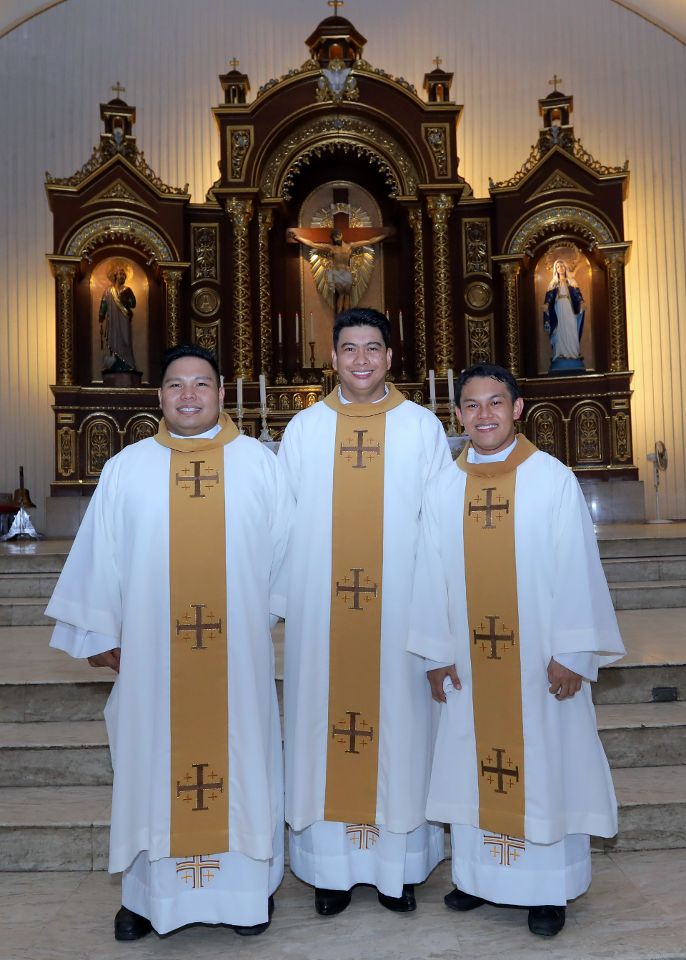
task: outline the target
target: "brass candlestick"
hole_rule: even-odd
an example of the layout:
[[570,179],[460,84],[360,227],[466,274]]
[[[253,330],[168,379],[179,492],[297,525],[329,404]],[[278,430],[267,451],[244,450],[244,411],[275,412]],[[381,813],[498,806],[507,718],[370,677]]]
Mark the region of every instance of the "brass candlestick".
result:
[[449,410],[449,422],[447,432],[447,436],[452,437],[458,436],[456,421],[456,405],[454,400],[449,400],[448,406]]
[[307,382],[312,384],[316,384],[318,382],[318,378],[315,373],[315,347],[316,341],[312,340],[313,341],[309,341],[310,353],[310,374],[308,375]]
[[284,374],[284,363],[283,358],[284,350],[282,341],[279,341],[277,345],[277,373],[274,381],[275,385],[286,385],[288,382]]
[[299,385],[304,383],[304,379],[302,375],[302,360],[300,343],[296,341],[295,375],[292,378],[292,384]]
[[259,436],[259,440],[265,442],[269,442],[273,439],[270,431],[267,425],[267,405],[260,405],[260,412],[262,427],[261,432]]
[[236,412],[237,426],[240,434],[244,434],[243,424],[244,410],[242,405],[236,407]]

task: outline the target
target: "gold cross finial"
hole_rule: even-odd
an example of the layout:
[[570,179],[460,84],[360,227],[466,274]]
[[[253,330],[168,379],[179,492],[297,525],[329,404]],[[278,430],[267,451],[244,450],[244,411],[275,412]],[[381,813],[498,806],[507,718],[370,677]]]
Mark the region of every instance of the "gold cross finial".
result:
[[121,86],[119,81],[117,81],[115,86],[111,86],[111,90],[115,92],[117,97],[119,97],[121,93],[126,92],[126,88]]
[[229,64],[233,70],[237,70],[240,62],[235,56],[230,60]]
[[327,0],[328,6],[333,7],[334,11],[334,15],[337,16],[338,14],[338,8],[345,5],[344,0]]
[[563,78],[558,77],[556,73],[555,73],[552,80],[548,81],[549,85],[553,85],[554,89],[554,92],[558,92],[558,86],[562,81]]
[[442,58],[439,57],[441,56],[437,56],[431,61],[435,64],[437,69],[439,68],[442,63]]

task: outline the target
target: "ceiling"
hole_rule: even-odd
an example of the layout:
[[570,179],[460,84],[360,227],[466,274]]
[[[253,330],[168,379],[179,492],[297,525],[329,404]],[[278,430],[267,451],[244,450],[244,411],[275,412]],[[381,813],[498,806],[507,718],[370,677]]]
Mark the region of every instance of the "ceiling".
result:
[[[616,4],[652,23],[657,27],[667,32],[682,44],[686,45],[686,0],[605,0]],[[0,0],[0,38],[30,19],[68,0],[48,0],[40,3],[35,0]]]

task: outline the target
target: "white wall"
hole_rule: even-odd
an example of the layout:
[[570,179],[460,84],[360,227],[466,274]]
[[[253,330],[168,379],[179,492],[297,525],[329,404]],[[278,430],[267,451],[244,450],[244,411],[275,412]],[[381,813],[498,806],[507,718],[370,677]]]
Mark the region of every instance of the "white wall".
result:
[[[458,137],[461,171],[479,196],[486,195],[488,178],[504,179],[519,169],[538,133],[537,99],[547,94],[554,71],[563,78],[562,89],[575,97],[575,131],[598,160],[613,165],[630,158],[631,184],[625,209],[626,235],[634,244],[627,275],[630,362],[635,372],[633,409],[635,461],[651,487],[645,456],[656,438],[665,439],[672,461],[663,489],[663,509],[671,516],[686,517],[686,435],[684,420],[686,342],[679,325],[679,305],[686,303],[685,252],[686,203],[681,165],[686,141],[686,46],[611,0],[437,0],[423,6],[412,0],[369,0],[357,6],[352,0],[343,10],[367,38],[366,59],[420,86],[437,53],[454,76],[453,95],[466,106]],[[328,9],[309,0],[193,0],[66,0],[0,38],[0,171],[0,483],[0,490],[14,490],[20,462],[35,501],[48,494],[53,471],[53,422],[49,384],[55,380],[54,287],[44,255],[52,250],[51,220],[43,187],[45,169],[58,176],[71,175],[87,158],[100,133],[99,103],[112,97],[111,85],[119,79],[127,90],[123,97],[137,106],[137,138],[150,163],[169,184],[190,183],[194,200],[200,201],[216,176],[218,141],[210,109],[221,101],[218,77],[234,54],[249,75],[253,89],[306,60],[305,38]]]

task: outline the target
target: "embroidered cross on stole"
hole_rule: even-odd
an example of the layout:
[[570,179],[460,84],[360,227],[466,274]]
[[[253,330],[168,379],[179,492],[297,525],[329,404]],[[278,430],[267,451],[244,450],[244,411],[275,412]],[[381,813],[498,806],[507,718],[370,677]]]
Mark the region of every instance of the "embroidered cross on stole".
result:
[[505,461],[476,464],[467,462],[467,447],[457,460],[458,467],[467,473],[463,523],[466,586],[472,674],[477,776],[479,791],[479,825],[482,830],[525,837],[525,777],[515,539],[515,500],[517,467],[537,450],[525,437],[519,436],[516,447]]
[[337,413],[332,498],[332,568],[330,625],[329,692],[325,807],[324,818],[331,821],[373,824],[376,820],[377,772],[380,729],[380,666],[383,554],[384,460],[386,413],[404,402],[404,397],[390,384],[389,393],[381,402],[364,404],[341,404],[337,388],[323,401]]
[[169,487],[170,662],[171,784],[170,857],[184,857],[223,852],[229,850],[229,741],[228,708],[229,688],[228,663],[224,446],[238,436],[237,429],[225,413],[220,415],[221,431],[212,439],[172,438],[162,420],[156,441],[171,449]]

